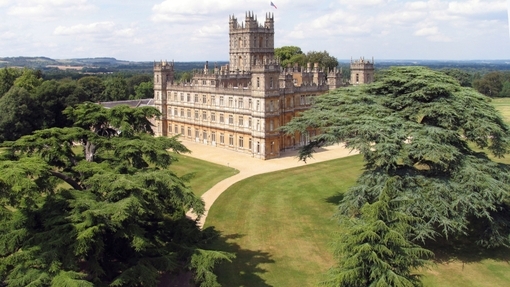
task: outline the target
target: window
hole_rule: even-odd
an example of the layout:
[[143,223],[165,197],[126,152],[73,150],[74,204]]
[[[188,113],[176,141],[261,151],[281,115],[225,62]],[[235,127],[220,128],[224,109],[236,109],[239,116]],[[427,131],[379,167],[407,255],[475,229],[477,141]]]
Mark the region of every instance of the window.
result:
[[211,121],[214,122],[216,121],[215,113],[213,112],[211,112]]
[[238,101],[238,108],[244,108],[244,105],[243,98],[239,98]]
[[200,119],[199,118],[199,111],[197,110],[195,110],[194,115],[196,120]]
[[300,105],[305,105],[305,97],[306,96],[302,95],[300,97]]
[[207,97],[208,96],[204,95],[202,97],[202,103],[205,104],[207,103]]
[[198,95],[199,94],[195,94],[194,97],[194,102],[197,103],[198,103],[199,100]]
[[274,101],[272,100],[270,100],[270,103],[269,108],[270,112],[273,112],[274,108]]
[[216,105],[215,98],[215,96],[213,95],[211,95],[211,105]]
[[248,147],[251,151],[252,148],[252,140],[253,139],[249,138]]
[[176,108],[174,108],[174,116],[178,116],[178,109]]
[[239,138],[239,147],[242,148],[244,147],[244,140],[242,136],[240,137]]
[[213,132],[211,132],[211,141],[215,142],[216,140],[216,134],[213,130]]
[[274,127],[273,120],[270,120],[270,126],[269,130],[272,131],[273,131]]
[[252,109],[252,99],[249,99],[248,103],[249,107],[249,109]]
[[260,86],[260,80],[258,76],[256,79],[256,87],[259,88]]
[[206,86],[204,85],[206,85],[206,80],[202,80],[202,85]]
[[187,117],[190,118],[191,118],[191,110],[189,109],[187,109]]
[[220,106],[224,106],[224,97],[222,96],[220,96]]
[[202,137],[204,141],[207,141],[207,132],[204,130],[203,129]]
[[259,111],[260,109],[260,100],[257,100],[256,103],[256,110]]
[[305,102],[307,105],[311,104],[312,95],[308,95],[307,97],[306,95]]
[[260,153],[260,143],[261,142],[257,141],[256,152],[259,153]]
[[220,123],[224,123],[224,114],[221,114],[220,112],[220,117],[219,121]]
[[229,135],[229,145],[232,146],[234,145],[234,139],[233,135]]
[[244,117],[243,116],[239,116],[238,120],[238,124],[241,128],[244,124]]
[[184,97],[183,93],[180,93],[180,101],[183,102],[184,102]]
[[203,121],[207,120],[207,113],[208,112],[204,111],[202,113],[202,120],[205,120]]
[[183,117],[184,117],[184,109],[181,108],[180,112],[180,116]]
[[260,129],[260,120],[257,120],[256,129],[258,132]]
[[175,125],[174,129],[174,133],[177,134],[178,134],[179,129],[178,131],[178,125]]
[[199,130],[195,129],[195,138],[199,138]]
[[229,107],[233,107],[233,97],[229,97],[228,107],[229,105]]
[[273,88],[273,77],[270,77],[270,88]]
[[189,138],[190,136],[191,138],[191,127],[188,127],[188,131],[187,129],[188,133],[187,132]]
[[250,116],[248,119],[248,127],[251,128],[252,128],[252,119]]
[[222,133],[220,133],[220,144],[224,144],[224,134]]
[[177,102],[177,92],[174,92],[174,101]]
[[181,135],[184,136],[184,126],[181,126]]
[[234,120],[233,115],[229,115],[229,124],[232,125],[234,124]]
[[187,97],[187,102],[191,102],[191,96],[188,92]]

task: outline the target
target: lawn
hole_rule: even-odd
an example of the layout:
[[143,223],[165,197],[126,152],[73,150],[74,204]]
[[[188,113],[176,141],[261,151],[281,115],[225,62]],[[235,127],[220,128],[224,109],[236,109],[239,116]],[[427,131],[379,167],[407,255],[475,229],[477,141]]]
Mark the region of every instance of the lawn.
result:
[[497,98],[492,100],[492,105],[500,112],[504,119],[506,124],[510,125],[510,98]]
[[172,164],[169,169],[176,173],[179,177],[191,173],[195,174],[192,178],[189,183],[195,194],[200,196],[217,183],[224,179],[239,173],[236,169],[197,159],[186,155],[181,154],[176,157],[180,160]]
[[[221,238],[211,247],[236,253],[237,257],[232,263],[223,264],[217,269],[221,286],[244,286],[248,287],[271,286],[316,286],[324,272],[334,264],[330,244],[336,232],[341,232],[332,217],[343,192],[354,183],[362,168],[361,156],[352,156],[346,158],[315,164],[293,169],[256,176],[239,182],[228,189],[220,196],[211,209],[205,226],[213,226],[222,233]],[[504,248],[497,250],[488,251],[471,246],[455,246],[435,250],[437,259],[434,265],[418,273],[423,275],[424,286],[510,286],[510,250]]]
[[222,238],[212,247],[237,253],[237,257],[233,263],[224,264],[218,269],[221,286],[316,286],[322,274],[334,263],[329,243],[338,229],[332,217],[342,193],[353,184],[361,172],[362,164],[360,155],[252,177],[237,183],[225,191],[216,201],[209,213],[205,226],[213,226],[222,233]]

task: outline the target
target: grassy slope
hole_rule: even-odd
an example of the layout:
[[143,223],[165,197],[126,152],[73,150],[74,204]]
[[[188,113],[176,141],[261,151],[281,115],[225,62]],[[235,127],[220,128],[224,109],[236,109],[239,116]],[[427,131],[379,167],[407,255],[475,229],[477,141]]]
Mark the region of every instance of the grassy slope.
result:
[[[206,225],[216,227],[223,235],[214,247],[238,253],[237,258],[232,264],[223,264],[218,270],[220,280],[223,286],[316,286],[321,276],[333,262],[329,244],[335,233],[339,231],[331,219],[335,211],[335,204],[341,198],[338,192],[342,192],[352,185],[359,174],[362,166],[360,156],[347,158],[285,171],[262,175],[247,179],[229,188],[216,202],[210,211]],[[430,268],[421,272],[424,276],[423,280],[424,286],[510,286],[510,253],[508,249],[489,251],[466,248],[462,250],[446,250]],[[510,125],[510,99],[497,99],[492,102]],[[496,160],[510,164],[510,157]]]

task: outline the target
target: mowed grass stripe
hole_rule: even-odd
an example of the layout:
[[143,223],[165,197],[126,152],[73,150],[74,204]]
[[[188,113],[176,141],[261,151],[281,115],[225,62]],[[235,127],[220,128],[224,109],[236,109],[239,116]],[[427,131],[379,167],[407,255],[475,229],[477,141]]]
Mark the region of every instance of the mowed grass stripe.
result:
[[333,218],[341,194],[354,183],[361,172],[362,164],[360,156],[350,157],[252,177],[239,182],[228,189],[220,196],[211,209],[205,226],[213,226],[222,233],[223,237],[212,247],[238,253],[234,262],[221,265],[218,269],[221,286],[316,286],[321,274],[327,270],[333,263],[332,251],[329,244],[338,230],[337,224]]

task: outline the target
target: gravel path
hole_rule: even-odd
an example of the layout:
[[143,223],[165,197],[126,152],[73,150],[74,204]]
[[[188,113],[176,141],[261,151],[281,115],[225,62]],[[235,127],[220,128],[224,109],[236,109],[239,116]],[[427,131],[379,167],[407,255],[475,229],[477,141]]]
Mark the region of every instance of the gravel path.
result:
[[[268,160],[264,160],[253,158],[249,155],[211,146],[186,141],[182,143],[193,152],[186,155],[207,161],[231,167],[239,170],[239,173],[218,183],[202,195],[205,205],[205,212],[199,222],[200,227],[204,225],[209,210],[217,198],[229,187],[235,183],[249,177],[256,175],[315,163],[357,154],[357,152],[352,152],[341,145],[336,145],[322,148],[314,154],[312,159],[307,160],[307,164],[297,159],[297,151],[290,151],[284,152],[280,158]],[[193,214],[189,213],[188,216],[194,218]]]

